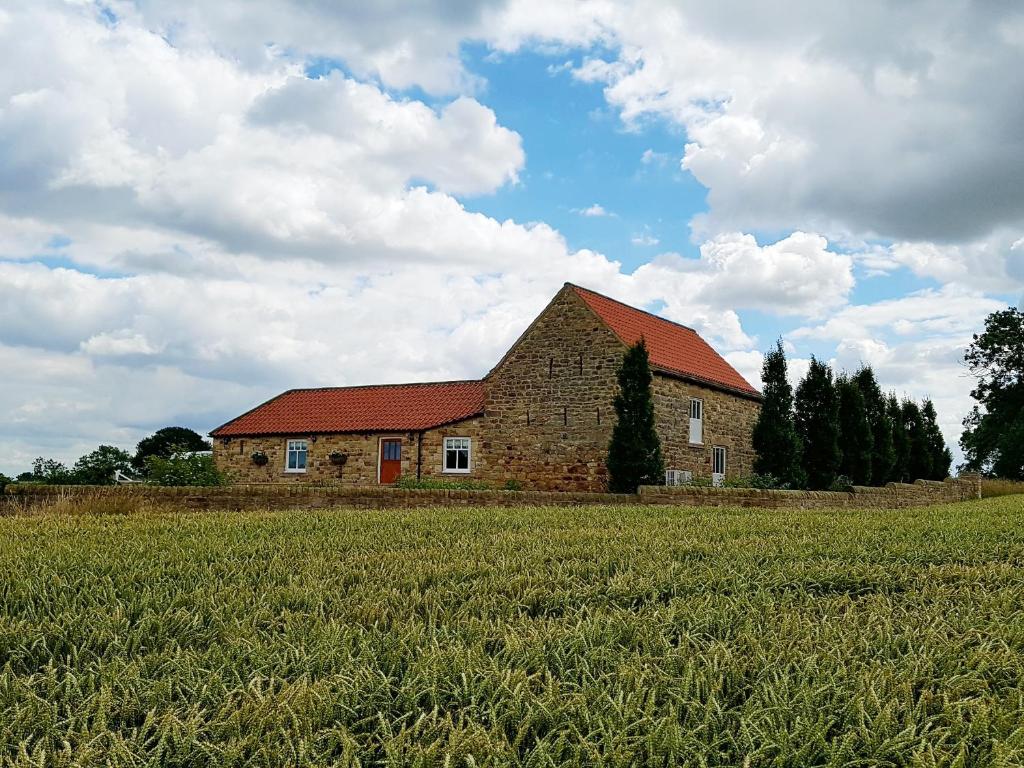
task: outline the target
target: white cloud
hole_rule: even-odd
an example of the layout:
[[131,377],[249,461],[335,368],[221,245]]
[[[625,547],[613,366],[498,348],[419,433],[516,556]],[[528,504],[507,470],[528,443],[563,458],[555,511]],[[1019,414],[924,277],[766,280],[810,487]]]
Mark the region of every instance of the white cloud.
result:
[[583,209],[574,209],[574,211],[585,217],[606,217],[615,216],[615,214],[611,213],[598,203],[595,203]]
[[631,238],[631,242],[635,245],[647,247],[648,246],[655,246],[659,244],[660,240],[649,233],[645,232],[634,234]]

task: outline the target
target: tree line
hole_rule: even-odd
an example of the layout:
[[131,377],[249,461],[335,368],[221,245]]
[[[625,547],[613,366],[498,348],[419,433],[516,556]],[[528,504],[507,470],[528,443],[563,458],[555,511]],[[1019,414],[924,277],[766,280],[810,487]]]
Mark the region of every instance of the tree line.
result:
[[[56,485],[109,485],[114,483],[116,472],[157,485],[216,485],[222,482],[209,456],[194,454],[210,451],[212,445],[193,430],[182,427],[164,427],[138,443],[134,454],[114,446],[102,445],[82,456],[70,467],[56,459],[39,457],[34,460],[31,470],[17,475],[15,481]],[[10,481],[0,475],[0,487]]]
[[943,480],[949,474],[952,457],[938,426],[936,409],[930,398],[918,403],[881,390],[871,366],[863,365],[854,373],[834,373],[830,365],[812,356],[809,369],[794,391],[788,379],[788,365],[781,341],[765,355],[762,372],[764,402],[752,438],[757,457],[754,466],[756,474],[773,477],[781,487],[821,490],[850,485],[883,485],[889,482],[910,482],[917,479]]

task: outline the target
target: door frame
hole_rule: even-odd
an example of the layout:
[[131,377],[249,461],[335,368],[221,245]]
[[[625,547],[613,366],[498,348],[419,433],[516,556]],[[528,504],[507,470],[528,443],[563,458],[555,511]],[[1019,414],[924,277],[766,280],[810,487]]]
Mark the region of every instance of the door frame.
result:
[[[401,435],[382,435],[378,438],[377,461],[377,484],[382,485],[381,479],[383,444],[386,441],[398,441],[402,446],[405,442]],[[400,451],[400,456],[404,455],[404,451]],[[403,459],[399,459],[400,464]]]

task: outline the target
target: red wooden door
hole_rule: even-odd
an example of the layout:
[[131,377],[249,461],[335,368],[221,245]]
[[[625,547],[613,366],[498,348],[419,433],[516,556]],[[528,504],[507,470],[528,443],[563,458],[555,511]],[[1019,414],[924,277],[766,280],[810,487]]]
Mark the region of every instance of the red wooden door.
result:
[[382,484],[391,484],[395,482],[401,473],[401,439],[385,439],[381,441],[380,467],[379,482]]

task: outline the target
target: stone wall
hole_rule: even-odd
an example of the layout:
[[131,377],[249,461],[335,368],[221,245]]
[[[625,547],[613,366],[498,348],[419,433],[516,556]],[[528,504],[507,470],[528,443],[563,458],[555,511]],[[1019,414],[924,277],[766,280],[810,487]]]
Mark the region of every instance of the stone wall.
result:
[[487,463],[480,476],[498,486],[511,479],[530,489],[600,491],[607,487],[605,457],[614,419],[612,405],[616,384],[616,373],[624,352],[623,344],[598,319],[573,290],[564,288],[488,376],[484,423]]
[[[758,401],[668,376],[655,375],[653,387],[656,422],[666,469],[688,470],[698,477],[710,478],[712,471],[712,452],[714,445],[726,448],[726,478],[747,477],[753,473],[753,463],[756,456],[752,446],[752,433],[761,407]],[[689,426],[690,402],[694,397],[703,400],[703,442],[696,445],[690,442]]]
[[274,483],[228,486],[216,488],[166,488],[146,486],[45,486],[26,484],[10,484],[4,491],[0,512],[12,513],[53,499],[96,500],[117,496],[187,509],[289,509],[346,507],[379,509],[394,508],[466,506],[503,506],[653,504],[686,507],[757,507],[775,509],[802,509],[905,508],[980,498],[980,480],[976,475],[942,482],[919,481],[913,484],[892,484],[883,488],[855,488],[850,492],[763,491],[748,489],[692,487],[642,487],[637,495],[589,493],[429,490],[407,490],[384,487],[364,487],[318,486]]
[[712,507],[752,507],[776,509],[829,508],[869,508],[892,509],[962,501],[981,498],[981,477],[970,475],[961,478],[933,481],[919,480],[912,484],[890,483],[882,487],[853,486],[849,492],[817,491],[766,490],[737,488],[641,486],[637,497],[640,503]]
[[[447,436],[471,437],[474,471],[481,455],[481,419],[477,417],[419,433],[415,432],[317,435],[314,440],[307,435],[272,436],[233,438],[228,443],[214,438],[213,450],[215,465],[234,483],[259,483],[328,484],[353,487],[377,485],[380,448],[380,441],[385,438],[401,439],[402,475],[417,477],[417,464],[419,460],[421,477],[444,476],[442,465],[443,438]],[[308,447],[307,472],[285,472],[287,442],[291,439],[306,439]],[[340,467],[331,463],[329,456],[335,450],[348,455],[345,465]],[[269,463],[259,467],[252,460],[252,454],[259,450],[267,454]]]

